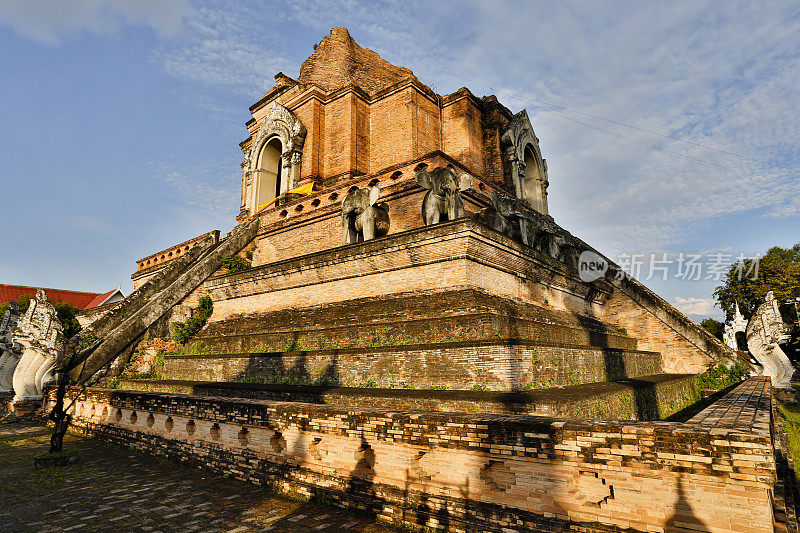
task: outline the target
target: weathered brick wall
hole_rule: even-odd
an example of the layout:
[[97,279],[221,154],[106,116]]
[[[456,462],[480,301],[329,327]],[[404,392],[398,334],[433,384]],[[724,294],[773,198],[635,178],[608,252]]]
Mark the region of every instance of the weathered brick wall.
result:
[[582,418],[598,418],[618,420],[663,420],[694,404],[699,397],[694,381],[694,376],[661,374],[633,380],[587,384],[554,389],[511,392],[440,390],[425,390],[339,387],[304,385],[286,385],[158,379],[122,379],[119,388],[128,390],[260,399],[325,404],[358,409],[417,410],[474,413],[505,413]]
[[736,362],[736,354],[697,323],[689,319],[637,281],[629,279],[615,280],[616,289],[602,307],[602,318],[609,323],[625,329],[628,334],[640,340],[638,348],[657,351],[662,354],[665,371],[679,373],[701,373],[709,363],[713,361],[728,365]]
[[493,342],[465,342],[379,347],[257,353],[229,353],[166,355],[162,374],[167,378],[212,381],[289,382],[306,383],[320,382],[350,386],[372,386],[418,388],[442,387],[466,390],[478,386],[504,391],[528,388],[544,388],[646,376],[661,373],[660,356],[653,352],[623,351],[584,346],[546,345],[517,341],[504,344]]
[[272,102],[277,102],[291,110],[307,129],[301,165],[301,179],[313,177],[345,179],[360,174],[373,173],[390,166],[406,163],[418,156],[441,149],[477,176],[483,176],[487,164],[492,171],[486,176],[497,183],[508,183],[508,177],[503,177],[501,157],[498,147],[498,128],[510,120],[510,112],[494,100],[478,99],[465,88],[446,96],[439,96],[417,79],[409,69],[391,65],[373,52],[356,44],[344,28],[335,28],[319,44],[315,52],[302,65],[300,75],[296,81],[284,76],[276,77],[277,85],[249,109],[254,117],[247,125],[250,136],[241,145],[249,151],[251,140]]
[[[631,281],[615,287],[603,280],[590,284],[583,283],[563,265],[469,219],[395,233],[384,239],[316,253],[292,260],[266,265],[241,274],[211,278],[204,285],[218,304],[213,320],[225,319],[246,308],[251,313],[405,293],[410,294],[428,291],[435,287],[473,288],[507,298],[516,299],[579,315],[596,317],[615,329],[622,329],[640,342],[639,349],[661,352],[665,359],[664,371],[676,373],[698,373],[709,361],[732,362],[731,352],[708,335],[697,325],[641,285]],[[289,248],[281,238],[284,234],[273,233],[274,237],[263,236],[261,243],[274,238],[270,249]],[[292,230],[307,243],[314,243],[313,234],[295,226]],[[339,224],[331,221],[330,233]],[[416,208],[410,201],[408,210]]]
[[324,495],[345,505],[373,510],[384,519],[424,525],[444,524],[447,529],[464,529],[464,522],[483,531],[499,531],[503,528],[566,531],[572,526],[588,531],[610,531],[618,528],[639,531],[706,530],[756,533],[773,529],[771,497],[776,470],[769,430],[769,380],[755,379],[739,386],[749,388],[746,404],[731,403],[724,411],[753,407],[750,426],[729,427],[722,416],[716,425],[684,423],[625,423],[610,421],[570,421],[541,417],[342,409],[316,405],[90,389],[76,405],[75,424],[102,438],[152,453],[162,454],[257,483],[270,482],[295,493]]
[[293,350],[333,349],[476,341],[521,340],[538,343],[572,346],[589,346],[622,350],[636,350],[639,341],[616,330],[609,330],[601,322],[540,306],[499,298],[473,290],[454,290],[395,295],[383,298],[354,299],[344,303],[285,309],[268,313],[254,313],[212,323],[189,342],[185,353],[263,352]]
[[484,164],[481,125],[481,114],[479,101],[466,89],[461,89],[455,93],[443,98],[442,112],[442,127],[443,151],[461,162],[480,176],[484,175]]
[[243,273],[209,279],[204,285],[215,301],[215,313],[211,320],[221,320],[246,310],[251,313],[395,294],[428,291],[432,288],[475,288],[489,293],[530,302],[581,315],[596,315],[609,287],[601,281],[591,285],[583,283],[563,266],[537,251],[528,249],[472,220],[459,220],[393,235],[386,238],[326,251],[253,269]]

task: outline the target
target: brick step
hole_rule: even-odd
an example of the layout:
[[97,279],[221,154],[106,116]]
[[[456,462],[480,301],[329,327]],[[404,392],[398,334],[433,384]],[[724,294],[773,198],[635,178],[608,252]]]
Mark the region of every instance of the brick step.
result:
[[508,413],[563,417],[635,420],[653,420],[664,419],[696,402],[698,398],[694,376],[683,374],[657,374],[633,379],[567,386],[542,390],[508,392],[450,390],[374,388],[263,384],[182,380],[125,379],[120,382],[121,389],[196,395],[324,404],[341,407],[454,412]]
[[486,388],[501,391],[525,387],[536,389],[639,377],[662,372],[661,357],[657,352],[621,350],[584,345],[570,345],[522,340],[500,341],[496,339],[491,341],[442,343],[361,348],[256,353],[250,352],[164,355],[162,367],[154,369],[159,378],[174,379],[275,383],[422,388],[443,387],[454,389]]
[[524,338],[549,342],[581,344],[623,349],[636,349],[636,340],[622,332],[593,318],[487,295],[474,290],[462,290],[422,295],[408,295],[399,297],[357,300],[344,304],[334,304],[233,318],[211,323],[193,339],[186,350],[197,352],[216,350],[261,352],[316,347],[363,347],[380,345],[442,342],[456,337],[462,340],[482,340],[492,338]]
[[204,331],[202,335],[197,335],[179,352],[185,354],[243,352],[295,351],[350,348],[371,348],[387,346],[429,344],[450,342],[454,339],[461,341],[482,341],[504,339],[519,339],[535,342],[579,345],[628,350],[636,350],[637,340],[620,334],[603,333],[562,324],[535,322],[517,319],[512,324],[497,315],[476,314],[452,317],[399,321],[389,324],[371,324],[325,328],[284,330],[267,332],[261,331],[213,334],[213,330]]

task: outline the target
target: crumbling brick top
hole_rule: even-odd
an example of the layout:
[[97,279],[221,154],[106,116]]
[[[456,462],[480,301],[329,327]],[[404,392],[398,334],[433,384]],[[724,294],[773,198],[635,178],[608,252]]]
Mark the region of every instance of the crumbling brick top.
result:
[[771,396],[770,391],[770,380],[766,377],[755,377],[747,380],[730,391],[721,398],[689,420],[689,424],[697,425],[707,429],[714,429],[727,430],[746,427],[748,432],[758,434],[769,435],[770,429]]
[[415,78],[410,69],[393,65],[379,56],[376,52],[359,46],[352,38],[345,27],[332,28],[330,35],[324,37],[310,57],[303,62],[297,81],[302,84],[313,84],[329,92],[350,85],[355,85],[369,93],[374,93],[408,78]]

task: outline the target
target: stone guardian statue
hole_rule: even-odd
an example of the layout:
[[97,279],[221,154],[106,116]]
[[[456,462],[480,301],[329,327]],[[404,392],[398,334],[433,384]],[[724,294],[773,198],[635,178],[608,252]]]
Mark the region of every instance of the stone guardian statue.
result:
[[369,188],[355,189],[351,191],[342,199],[342,225],[343,231],[342,244],[346,245],[358,242],[360,236],[364,242],[388,234],[389,226],[389,217],[387,204],[377,204],[380,196],[380,188],[376,186]]
[[468,173],[457,175],[451,167],[438,167],[431,172],[423,169],[418,171],[415,176],[418,185],[428,190],[423,200],[422,211],[423,219],[426,225],[438,224],[439,222],[455,220],[464,216],[463,204],[459,192],[471,188],[473,179]]

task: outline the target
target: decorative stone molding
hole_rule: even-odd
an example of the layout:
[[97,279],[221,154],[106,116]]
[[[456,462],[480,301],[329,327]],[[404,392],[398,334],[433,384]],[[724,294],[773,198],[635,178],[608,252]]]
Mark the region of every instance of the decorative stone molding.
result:
[[[531,206],[544,214],[548,214],[546,189],[549,185],[546,162],[542,157],[539,145],[539,141],[534,132],[526,109],[515,115],[502,131],[501,142],[506,158],[510,164],[512,179],[517,197],[526,200]],[[538,167],[537,172],[542,198],[538,199],[527,198],[525,183],[525,150],[529,145],[532,150]]]
[[16,402],[42,399],[42,388],[54,380],[54,370],[59,356],[64,351],[65,341],[62,327],[54,307],[48,300],[43,290],[39,289],[31,301],[28,309],[20,321],[13,338],[23,347],[22,356],[14,371],[12,382]]
[[281,194],[295,187],[300,178],[300,165],[306,133],[306,128],[298,118],[288,109],[277,102],[273,102],[266,116],[263,118],[242,164],[244,185],[243,190],[244,196],[242,206],[252,214],[256,209],[256,185],[254,175],[258,170],[258,157],[265,144],[270,140],[276,137],[280,140],[282,149],[281,162],[286,177],[281,186]]

